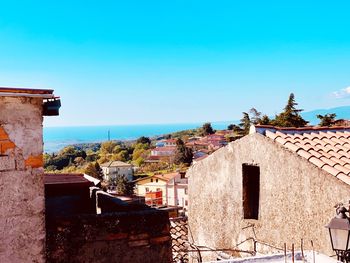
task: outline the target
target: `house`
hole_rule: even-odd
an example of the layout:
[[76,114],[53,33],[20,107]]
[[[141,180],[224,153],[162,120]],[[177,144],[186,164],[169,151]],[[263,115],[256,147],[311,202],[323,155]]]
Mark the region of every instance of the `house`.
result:
[[1,188],[0,195],[0,262],[45,262],[45,200],[43,183],[43,116],[57,115],[60,102],[53,94],[53,90],[13,88],[0,87],[0,184]]
[[157,142],[156,143],[156,147],[176,147],[177,139],[163,139],[165,140],[161,140]]
[[101,166],[104,176],[104,180],[108,181],[109,180],[114,179],[119,176],[125,176],[129,181],[133,180],[133,165],[124,162],[118,161],[109,161],[109,162],[101,164]]
[[170,178],[167,183],[167,205],[172,206],[179,206],[185,208],[186,211],[188,207],[188,178],[185,176],[185,172],[177,172],[172,174],[168,177]]
[[[228,249],[232,248],[263,253],[271,252],[272,248],[283,248],[284,242],[299,244],[301,239],[308,240],[303,249],[311,249],[310,241],[313,241],[314,249],[328,255],[332,254],[328,231],[324,227],[335,214],[334,205],[341,202],[347,205],[350,195],[350,128],[343,127],[323,128],[278,128],[270,126],[253,126],[250,134],[221,148],[205,159],[194,164],[187,172],[189,180],[189,224],[195,245],[217,249],[224,248]],[[215,260],[215,254],[208,253],[206,260]],[[248,256],[237,252],[237,256]]]
[[172,163],[174,159],[176,151],[176,146],[165,146],[163,147],[157,147],[151,150],[151,153],[147,161],[150,162],[155,162],[153,161],[159,162],[164,161],[162,162]]
[[139,179],[135,181],[135,191],[138,196],[145,196],[145,200],[147,204],[156,205],[181,206],[179,207],[188,208],[188,179],[185,177],[185,173],[174,172],[174,173],[165,174],[161,175],[156,175],[149,177]]
[[227,145],[227,143],[226,139],[224,135],[214,134],[210,134],[212,135],[207,135],[204,139],[212,148],[213,149],[215,150],[219,148],[223,147]]

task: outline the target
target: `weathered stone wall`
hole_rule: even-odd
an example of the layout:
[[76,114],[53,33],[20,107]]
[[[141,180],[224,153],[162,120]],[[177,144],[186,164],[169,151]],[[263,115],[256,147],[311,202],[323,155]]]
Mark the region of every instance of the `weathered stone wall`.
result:
[[68,262],[72,263],[76,262],[93,263],[106,262],[110,263],[115,262],[127,263],[131,262],[136,263],[142,263],[155,262],[166,263],[171,262],[171,241],[169,231],[169,221],[167,213],[151,209],[142,211],[124,212],[119,212],[96,215],[78,215],[72,216],[51,218],[47,220],[47,261],[52,263],[61,262],[63,263]]
[[[253,250],[253,241],[242,242],[250,238],[254,238],[282,249],[285,242],[290,247],[293,242],[299,250],[302,237],[304,240],[304,249],[311,249],[310,243],[312,239],[316,250],[331,255],[331,249],[328,230],[324,227],[335,214],[334,205],[340,201],[347,205],[350,195],[350,187],[307,161],[260,134],[252,134],[230,144],[193,166],[188,172],[189,182],[189,228],[197,245],[203,245],[213,248],[231,248]],[[260,165],[260,193],[259,220],[251,220],[243,219],[242,192],[242,163]],[[258,246],[257,249],[264,253],[277,250],[266,246]],[[207,254],[206,260],[215,258]],[[240,242],[244,243],[237,247]]]
[[42,99],[38,98],[10,97],[0,97],[0,208],[0,262],[44,262],[45,234],[44,205],[43,165],[42,152],[43,148],[42,131]]

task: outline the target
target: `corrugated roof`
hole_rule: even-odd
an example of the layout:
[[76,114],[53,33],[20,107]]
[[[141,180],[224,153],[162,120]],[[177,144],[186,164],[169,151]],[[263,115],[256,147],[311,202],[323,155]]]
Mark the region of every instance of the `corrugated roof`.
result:
[[346,183],[350,185],[350,127],[344,127],[329,128],[321,127],[291,128],[280,128],[268,126],[255,126],[256,132],[260,133],[271,139],[277,143],[296,153],[321,169],[336,177]]

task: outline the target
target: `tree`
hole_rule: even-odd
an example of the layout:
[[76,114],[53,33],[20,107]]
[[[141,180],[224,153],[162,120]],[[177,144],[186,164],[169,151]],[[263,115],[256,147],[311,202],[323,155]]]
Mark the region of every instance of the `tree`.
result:
[[322,115],[317,115],[317,118],[321,119],[320,120],[319,126],[330,126],[334,123],[336,116],[335,112],[330,114]]
[[212,123],[207,122],[209,123],[204,123],[202,127],[202,132],[203,136],[208,136],[206,135],[214,134],[215,132],[212,127],[211,124]]
[[231,125],[228,125],[227,129],[230,130],[231,130],[236,133],[241,133],[242,131],[242,130],[238,125],[234,124],[229,124]]
[[133,182],[129,182],[125,176],[123,175],[119,175],[114,179],[112,181],[112,185],[116,186],[116,193],[119,195],[127,195],[127,196],[135,194],[134,193],[134,189],[135,185]]
[[177,143],[176,150],[174,159],[174,163],[176,164],[180,164],[183,163],[189,165],[192,163],[193,158],[193,154],[191,149],[185,146],[184,142],[180,139],[178,139],[176,145]]
[[100,180],[104,179],[103,178],[103,173],[98,162],[94,162],[96,163],[89,163],[86,168],[85,167],[84,173]]
[[143,136],[139,138],[138,138],[136,142],[137,144],[141,143],[142,144],[146,144],[150,145],[151,143],[151,142],[150,138]]
[[270,119],[267,115],[263,115],[261,119],[259,124],[262,125],[270,125],[271,124],[271,120]]
[[119,145],[115,142],[111,141],[106,141],[101,144],[100,152],[103,156],[104,155],[112,154],[115,149],[116,145],[117,146]]
[[257,111],[255,108],[251,108],[249,111],[250,115],[250,120],[252,124],[259,124],[261,121],[261,112]]
[[244,133],[244,134],[248,134],[249,133],[250,125],[251,127],[251,122],[249,114],[247,112],[243,112],[243,117],[240,121],[239,127],[240,126]]
[[293,93],[291,93],[288,100],[287,104],[284,109],[285,110],[278,115],[277,115],[273,123],[275,126],[286,127],[302,127],[306,126],[308,122],[301,117],[300,112],[304,110],[300,109],[297,109],[296,106],[299,105],[295,102],[295,98]]

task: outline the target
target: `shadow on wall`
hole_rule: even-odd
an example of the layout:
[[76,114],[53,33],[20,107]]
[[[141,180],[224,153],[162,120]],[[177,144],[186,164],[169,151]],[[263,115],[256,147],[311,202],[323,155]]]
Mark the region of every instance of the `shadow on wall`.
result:
[[104,192],[93,186],[88,182],[83,183],[45,185],[46,209],[46,262],[143,262],[172,262],[170,231],[170,224],[167,212],[152,209],[143,204],[127,203]]

